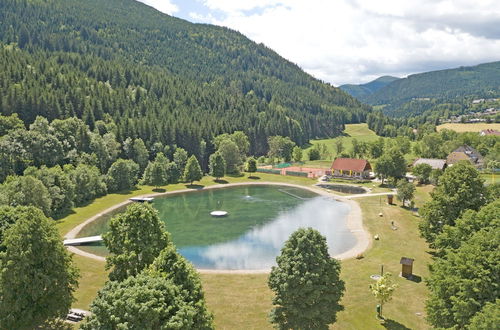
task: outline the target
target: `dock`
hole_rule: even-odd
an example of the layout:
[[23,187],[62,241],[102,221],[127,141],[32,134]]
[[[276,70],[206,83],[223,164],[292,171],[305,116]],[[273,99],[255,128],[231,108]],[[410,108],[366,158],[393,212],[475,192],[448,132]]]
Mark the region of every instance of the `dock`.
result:
[[63,245],[66,246],[75,246],[88,244],[92,243],[101,242],[102,240],[101,234],[96,236],[92,236],[79,238],[67,239],[63,241]]
[[151,197],[133,197],[128,199],[131,200],[129,201],[142,203],[146,202],[150,203],[155,199]]

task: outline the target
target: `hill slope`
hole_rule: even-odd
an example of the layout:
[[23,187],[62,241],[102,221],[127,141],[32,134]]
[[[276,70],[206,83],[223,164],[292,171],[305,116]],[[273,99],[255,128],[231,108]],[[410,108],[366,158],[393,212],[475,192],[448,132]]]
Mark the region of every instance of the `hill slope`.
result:
[[214,135],[243,129],[250,137],[254,153],[264,153],[267,146],[266,139],[272,135],[287,135],[300,144],[316,136],[332,136],[338,134],[344,123],[362,121],[370,109],[340,90],[313,78],[263,45],[257,45],[239,33],[225,28],[201,24],[195,24],[165,15],[134,0],[4,0],[0,4],[0,55],[2,59],[0,75],[0,113],[7,114],[17,112],[26,123],[31,123],[38,114],[53,119],[76,115],[85,119],[89,125],[110,115],[117,125],[120,140],[130,136],[143,138],[149,146],[158,141],[164,144],[181,146],[195,153],[201,139],[210,142]]
[[476,98],[492,98],[500,96],[500,61],[475,66],[429,72],[411,75],[406,78],[397,80],[389,84],[370,95],[360,99],[372,105],[385,105],[383,110],[386,114],[399,117],[418,115],[426,111],[433,110],[453,109],[461,106],[467,99]]
[[370,95],[389,84],[401,78],[390,76],[382,76],[370,82],[363,84],[355,85],[357,84],[346,84],[338,87],[352,96],[361,99],[365,98]]

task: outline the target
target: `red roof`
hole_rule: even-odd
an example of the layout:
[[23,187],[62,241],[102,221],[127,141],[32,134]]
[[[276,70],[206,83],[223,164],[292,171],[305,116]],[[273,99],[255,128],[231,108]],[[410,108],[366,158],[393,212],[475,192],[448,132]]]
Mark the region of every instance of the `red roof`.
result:
[[500,132],[496,130],[492,129],[485,129],[487,130],[482,130],[481,133],[483,135],[500,135]]
[[371,168],[370,163],[366,160],[362,159],[342,158],[336,158],[332,165],[332,169],[337,170],[342,170],[344,171],[349,170],[357,172],[362,172],[366,170],[370,170]]

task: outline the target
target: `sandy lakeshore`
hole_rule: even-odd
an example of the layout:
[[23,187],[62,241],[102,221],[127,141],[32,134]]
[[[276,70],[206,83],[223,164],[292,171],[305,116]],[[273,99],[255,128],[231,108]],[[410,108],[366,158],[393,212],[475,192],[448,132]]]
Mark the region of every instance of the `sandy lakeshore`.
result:
[[[218,189],[229,187],[252,185],[270,185],[287,186],[311,191],[320,195],[329,197],[349,205],[350,211],[347,216],[347,227],[356,238],[356,242],[355,246],[345,252],[338,255],[334,255],[331,257],[341,260],[353,258],[367,250],[371,244],[371,236],[363,226],[362,213],[358,203],[354,201],[313,186],[304,186],[286,183],[268,182],[251,182],[247,183],[237,183],[203,187],[199,190]],[[117,204],[94,216],[86,220],[68,232],[65,236],[66,239],[75,238],[83,227],[99,218],[103,215],[115,210],[132,202],[128,200],[121,203]],[[197,269],[201,273],[227,273],[240,274],[263,273],[269,273],[271,269],[253,270],[227,270]],[[73,253],[86,257],[105,262],[105,258],[94,254],[83,251],[74,246],[68,246],[68,250]],[[177,194],[193,191],[193,189],[185,189],[177,191],[157,193],[144,195],[137,197],[154,197]]]

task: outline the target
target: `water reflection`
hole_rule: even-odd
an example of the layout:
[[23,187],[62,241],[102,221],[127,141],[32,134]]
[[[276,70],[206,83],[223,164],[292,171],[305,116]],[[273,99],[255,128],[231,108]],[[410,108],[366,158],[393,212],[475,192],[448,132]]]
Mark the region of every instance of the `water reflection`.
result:
[[[339,254],[348,250],[354,246],[356,242],[355,238],[346,226],[346,217],[349,211],[348,205],[323,197],[316,197],[303,202],[293,209],[282,212],[272,221],[252,229],[235,239],[227,242],[204,246],[191,246],[180,248],[179,252],[191,261],[197,268],[214,269],[268,269],[275,264],[275,258],[279,253],[284,243],[294,231],[302,227],[311,227],[318,230],[326,237],[329,248],[329,254],[334,255]],[[249,194],[244,199],[249,199]]]

